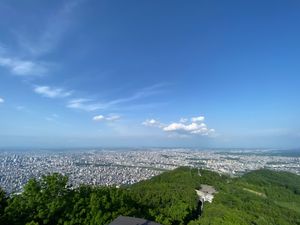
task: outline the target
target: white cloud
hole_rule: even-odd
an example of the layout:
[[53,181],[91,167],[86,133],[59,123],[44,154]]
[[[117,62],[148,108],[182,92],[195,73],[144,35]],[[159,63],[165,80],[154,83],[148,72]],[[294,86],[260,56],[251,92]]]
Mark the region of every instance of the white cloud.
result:
[[[182,134],[195,134],[204,136],[213,134],[216,131],[213,129],[209,129],[205,123],[201,122],[199,123],[200,120],[193,120],[197,122],[188,123],[190,124],[178,123],[172,123],[164,127],[163,130],[167,132],[174,132]],[[203,121],[202,118],[201,121]]]
[[46,73],[47,71],[47,67],[44,63],[27,60],[22,60],[15,58],[5,57],[1,57],[0,55],[0,66],[4,67],[10,71],[13,74],[21,76],[29,76],[42,75]]
[[170,131],[183,130],[185,129],[185,125],[180,123],[171,123],[171,124],[163,128],[164,131]]
[[59,88],[52,88],[48,86],[36,86],[34,89],[35,92],[49,98],[62,98],[70,96],[73,93],[69,91],[67,91],[63,90],[65,89]]
[[105,119],[106,118],[102,115],[96,115],[98,116],[94,116],[93,119],[95,121],[101,121]]
[[110,115],[106,116],[102,115],[96,115],[98,116],[94,116],[93,119],[95,121],[108,121],[112,122],[120,119],[120,116],[118,115]]
[[158,121],[154,119],[148,119],[146,120],[141,124],[145,126],[156,127],[162,127],[163,125]]
[[203,121],[206,119],[202,116],[198,116],[200,117],[194,117],[189,120],[193,121],[191,123],[187,123],[189,119],[181,119],[179,120],[181,121],[172,123],[165,125],[153,119],[144,121],[143,125],[147,126],[158,127],[162,129],[163,131],[171,133],[177,133],[183,135],[192,135],[209,136],[213,135],[216,131],[213,129],[209,129],[205,123]]
[[201,122],[205,120],[205,117],[204,116],[201,116],[197,117],[192,117],[191,120],[193,122]]
[[4,103],[4,99],[0,97],[0,103]]

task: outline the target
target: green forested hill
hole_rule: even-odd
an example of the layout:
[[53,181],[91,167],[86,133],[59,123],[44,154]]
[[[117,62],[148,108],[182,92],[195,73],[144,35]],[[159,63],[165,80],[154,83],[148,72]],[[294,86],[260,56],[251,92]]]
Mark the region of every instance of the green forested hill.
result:
[[[76,189],[67,188],[67,177],[57,174],[46,176],[41,180],[30,180],[25,187],[22,194],[8,197],[0,190],[0,224],[6,225],[23,224],[62,224],[66,225],[77,224],[107,224],[119,215],[125,215],[146,218],[164,224],[209,224],[213,225],[228,224],[242,225],[247,224],[257,225],[282,224],[300,224],[300,176],[284,172],[277,172],[266,170],[253,171],[239,178],[231,178],[206,170],[200,170],[200,177],[197,170],[183,167],[172,171],[166,172],[149,180],[125,187],[118,188],[82,186]],[[213,185],[218,191],[212,203],[205,203],[203,214],[199,218],[199,211],[198,198],[195,191],[202,184]]]
[[276,224],[280,225],[289,224],[300,224],[300,198],[299,191],[300,177],[291,173],[281,172],[277,172],[266,170],[257,170],[249,173],[240,178],[230,180],[216,196],[212,204],[207,204],[202,218],[196,224],[257,224],[261,225]]

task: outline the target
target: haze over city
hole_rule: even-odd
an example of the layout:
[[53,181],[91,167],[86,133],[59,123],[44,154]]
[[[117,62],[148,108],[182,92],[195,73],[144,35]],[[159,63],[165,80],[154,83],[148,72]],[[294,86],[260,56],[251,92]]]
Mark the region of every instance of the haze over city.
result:
[[92,0],[56,1],[18,1],[2,0],[0,6],[0,148],[36,148],[91,147],[127,147],[154,146],[159,147],[238,148],[298,148],[300,136],[300,75],[300,56],[299,1],[187,1],[98,1]]

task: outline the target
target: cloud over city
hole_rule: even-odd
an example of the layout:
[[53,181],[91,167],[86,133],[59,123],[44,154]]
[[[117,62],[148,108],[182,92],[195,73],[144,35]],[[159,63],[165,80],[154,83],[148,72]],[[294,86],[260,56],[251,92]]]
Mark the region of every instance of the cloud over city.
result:
[[145,126],[151,127],[155,127],[159,128],[165,132],[176,134],[185,135],[194,135],[207,136],[211,136],[215,134],[215,129],[209,128],[208,127],[206,123],[204,123],[206,117],[202,116],[198,116],[200,117],[193,117],[189,119],[183,118],[180,119],[179,122],[174,122],[166,124],[164,124],[154,119],[149,119],[145,120],[142,124]]

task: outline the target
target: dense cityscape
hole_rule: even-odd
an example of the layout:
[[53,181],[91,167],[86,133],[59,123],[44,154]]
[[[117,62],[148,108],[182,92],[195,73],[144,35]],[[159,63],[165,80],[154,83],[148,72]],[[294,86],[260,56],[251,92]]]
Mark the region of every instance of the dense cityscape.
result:
[[56,172],[69,176],[69,184],[73,187],[77,187],[81,184],[115,186],[131,184],[147,179],[159,174],[164,171],[174,169],[180,166],[187,166],[212,170],[232,176],[237,176],[249,171],[264,168],[293,172],[300,175],[300,159],[299,155],[286,156],[275,154],[271,155],[269,151],[261,150],[253,150],[249,151],[233,150],[229,151],[209,150],[173,149],[147,149],[125,150],[120,149],[108,150],[103,150],[75,151],[66,151],[58,152],[52,151],[26,152],[20,153],[5,151],[0,152],[0,186],[8,193],[16,193],[21,192],[24,185],[30,178],[35,178],[39,179],[44,175]]

